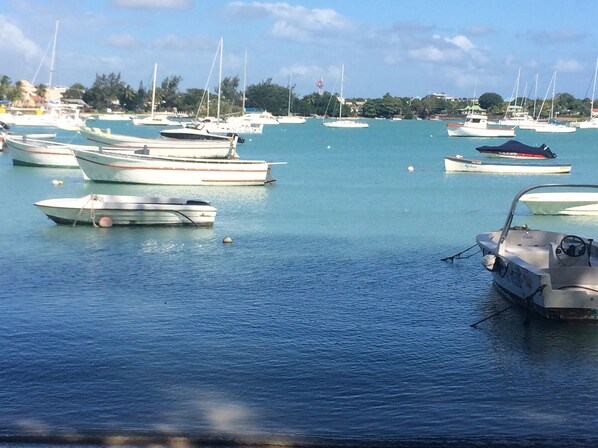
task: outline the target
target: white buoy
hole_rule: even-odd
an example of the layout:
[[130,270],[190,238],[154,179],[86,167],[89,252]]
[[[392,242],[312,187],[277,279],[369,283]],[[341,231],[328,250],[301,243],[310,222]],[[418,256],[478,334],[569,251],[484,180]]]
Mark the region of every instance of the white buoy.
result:
[[233,242],[231,237],[229,236],[227,236],[223,239],[223,243],[226,244],[232,244],[232,242]]
[[329,145],[328,144],[327,149],[331,149],[331,145]]
[[108,228],[112,227],[112,221],[110,217],[101,217],[99,221],[98,222],[99,227],[104,228]]
[[407,166],[409,167],[407,168],[409,172],[413,172],[414,171],[414,167],[410,165],[411,166]]

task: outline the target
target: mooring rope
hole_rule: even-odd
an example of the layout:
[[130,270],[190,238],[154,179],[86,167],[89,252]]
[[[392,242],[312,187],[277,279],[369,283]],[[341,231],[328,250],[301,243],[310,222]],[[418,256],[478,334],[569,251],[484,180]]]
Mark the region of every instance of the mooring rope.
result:
[[477,244],[474,244],[466,249],[452,256],[441,258],[441,261],[450,262],[448,261],[452,262],[456,259],[467,259],[480,252],[480,250],[477,251],[469,255],[466,256],[462,255],[464,254],[470,250],[475,247],[477,247]]

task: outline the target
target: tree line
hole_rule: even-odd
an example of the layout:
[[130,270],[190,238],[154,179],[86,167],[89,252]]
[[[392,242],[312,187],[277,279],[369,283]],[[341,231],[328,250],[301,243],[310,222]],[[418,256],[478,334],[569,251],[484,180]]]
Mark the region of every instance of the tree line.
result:
[[[399,116],[405,119],[456,116],[472,104],[472,98],[449,99],[438,95],[428,95],[424,97],[396,97],[387,92],[382,98],[347,98],[341,106],[337,93],[327,92],[314,92],[299,98],[289,87],[274,84],[270,78],[249,86],[242,92],[239,88],[240,81],[238,76],[223,78],[220,87],[220,112],[222,116],[242,113],[242,107],[266,110],[276,115],[286,115],[290,104],[292,114],[307,116],[338,116],[340,106],[343,116],[358,116],[366,118],[390,118]],[[93,111],[120,110],[137,113],[151,112],[152,88],[140,82],[138,87],[134,88],[121,79],[121,73],[97,74],[94,84],[89,88],[79,83],[72,84],[63,94],[64,99],[82,99]],[[182,78],[178,76],[169,76],[156,86],[155,97],[155,112],[174,112],[191,116],[216,115],[216,100],[218,85],[211,91],[193,88],[181,92],[179,85]],[[578,99],[567,93],[555,95],[553,110],[558,117],[582,117],[589,116],[592,101],[588,98]],[[509,106],[499,94],[488,92],[477,98],[477,103],[491,115],[503,115]],[[14,102],[23,96],[23,87],[20,81],[13,84],[8,76],[2,75],[0,79],[0,99]],[[521,97],[512,102],[532,114],[540,110],[540,100]],[[38,84],[35,92],[42,97],[46,95],[47,85]],[[544,106],[541,118],[547,118],[552,107]]]

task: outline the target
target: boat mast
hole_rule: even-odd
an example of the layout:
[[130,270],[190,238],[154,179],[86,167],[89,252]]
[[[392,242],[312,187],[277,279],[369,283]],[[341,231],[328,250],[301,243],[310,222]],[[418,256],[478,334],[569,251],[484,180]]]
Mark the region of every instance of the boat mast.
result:
[[221,38],[220,43],[220,49],[219,70],[219,78],[217,102],[217,122],[221,121],[220,120],[220,109],[221,95],[222,73],[223,48],[223,38]]
[[156,81],[157,69],[157,63],[155,63],[154,66],[153,80],[152,95],[151,114],[151,115],[152,120],[154,116],[155,102]]
[[246,88],[247,70],[247,51],[245,51],[244,64],[243,86],[242,109],[242,115],[246,114],[245,113],[246,92]]
[[590,105],[590,120],[594,119],[593,118],[594,101],[595,97],[596,84],[596,80],[598,73],[598,59],[597,57],[596,63],[594,77],[593,84],[592,97]]
[[292,75],[293,74],[289,74],[289,92],[288,107],[288,111],[287,115],[290,116],[291,116],[291,95],[292,89],[291,91]]
[[342,64],[341,67],[341,81],[340,85],[339,108],[339,121],[342,117],[342,107],[344,103],[343,93],[344,75],[344,64]]
[[50,72],[49,78],[48,89],[52,86],[52,81],[54,70],[55,57],[56,49],[57,37],[59,22],[58,20],[56,21],[55,30],[52,54]]
[[551,111],[550,116],[551,120],[554,120],[554,104],[555,96],[556,78],[556,74],[557,74],[556,70],[555,70],[553,78],[554,79],[553,83],[552,98],[551,107]]

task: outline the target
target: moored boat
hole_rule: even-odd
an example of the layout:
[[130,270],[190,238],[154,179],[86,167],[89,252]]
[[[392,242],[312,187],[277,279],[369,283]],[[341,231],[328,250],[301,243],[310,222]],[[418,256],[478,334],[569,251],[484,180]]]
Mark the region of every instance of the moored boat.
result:
[[516,140],[509,140],[501,145],[495,146],[481,146],[476,148],[477,151],[490,156],[507,158],[526,159],[545,159],[556,158],[556,154],[552,152],[547,145],[543,144],[538,147],[531,146],[521,143]]
[[168,185],[231,185],[238,186],[261,185],[274,182],[270,168],[274,163],[261,160],[209,159],[171,157],[157,157],[127,152],[73,149],[73,151],[79,165],[87,179],[96,182],[128,183],[139,184]]
[[113,134],[110,130],[106,130],[95,128],[84,127],[79,129],[79,133],[92,143],[98,145],[121,151],[129,150],[134,151],[144,149],[147,154],[151,155],[160,156],[210,158],[233,158],[237,156],[236,151],[238,136],[225,137],[217,140],[189,140],[157,139],[145,138],[121,134]]
[[42,200],[33,204],[57,224],[85,224],[97,226],[104,226],[107,218],[108,225],[154,225],[211,227],[214,223],[217,211],[210,203],[202,200],[164,197],[151,197],[116,195],[91,194],[80,198],[63,198]]
[[[529,312],[528,317],[535,313],[545,318],[565,321],[598,322],[598,247],[593,243],[593,239],[561,232],[530,229],[526,226],[512,226],[517,205],[522,196],[530,191],[556,185],[552,184],[528,187],[517,194],[513,200],[504,225],[502,229],[477,235],[476,242],[483,255],[482,264],[492,273],[493,283],[507,299],[525,308]],[[598,185],[587,185],[563,184],[568,187],[598,188]]]
[[489,162],[471,159],[467,159],[462,157],[457,156],[455,157],[444,157],[445,172],[463,172],[482,173],[505,174],[569,174],[571,170],[571,164],[555,164],[533,163],[509,163]]
[[534,215],[557,215],[561,214],[568,215],[597,214],[592,206],[598,206],[598,191],[553,191],[549,192],[541,192],[524,194],[520,199]]
[[515,128],[495,125],[490,125],[488,122],[487,116],[479,113],[471,113],[466,116],[464,123],[447,123],[446,126],[449,137],[515,137]]
[[80,145],[33,139],[22,137],[16,138],[10,136],[6,138],[6,143],[14,165],[21,166],[44,167],[71,168],[79,168],[72,151],[72,148],[91,149],[91,146],[84,145]]

